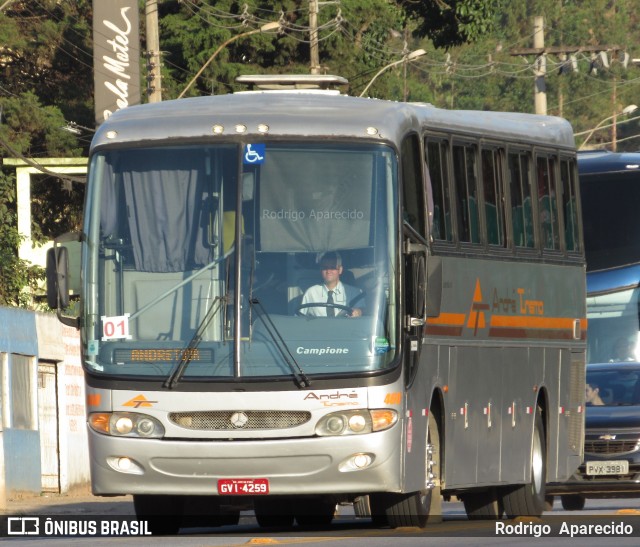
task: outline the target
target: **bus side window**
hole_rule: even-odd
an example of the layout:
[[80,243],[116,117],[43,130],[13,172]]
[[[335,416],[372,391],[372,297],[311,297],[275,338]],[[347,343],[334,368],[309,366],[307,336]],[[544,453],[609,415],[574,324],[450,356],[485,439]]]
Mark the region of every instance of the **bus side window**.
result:
[[448,150],[448,144],[444,141],[427,140],[425,148],[426,159],[432,186],[433,204],[433,215],[432,236],[434,240],[449,241],[453,241],[453,234],[451,224],[451,205],[450,192],[448,184],[448,164],[447,160]]
[[573,162],[563,159],[560,163],[560,173],[562,193],[562,209],[564,213],[564,228],[566,251],[580,251],[578,232],[578,226],[576,188],[576,180]]
[[539,216],[541,231],[542,245],[544,249],[559,250],[560,246],[558,222],[558,218],[557,201],[555,179],[555,162],[553,158],[548,158],[543,156],[539,156],[536,163],[537,169]]
[[508,163],[510,178],[510,185],[512,220],[514,244],[517,247],[533,248],[535,244],[533,233],[533,216],[531,200],[531,192],[529,170],[529,156],[524,153],[515,153],[511,152],[508,157]]
[[459,241],[463,242],[480,243],[479,227],[476,158],[474,145],[453,145],[453,169],[456,194],[456,206]]
[[415,135],[409,135],[404,140],[402,144],[403,194],[404,218],[418,233],[424,237],[426,236],[426,231],[425,216],[426,206],[422,175],[421,158],[418,137]]
[[505,229],[505,219],[503,185],[501,164],[502,157],[499,150],[495,149],[483,149],[481,153],[482,182],[483,186],[485,207],[485,213],[487,229],[487,241],[489,245],[506,246]]

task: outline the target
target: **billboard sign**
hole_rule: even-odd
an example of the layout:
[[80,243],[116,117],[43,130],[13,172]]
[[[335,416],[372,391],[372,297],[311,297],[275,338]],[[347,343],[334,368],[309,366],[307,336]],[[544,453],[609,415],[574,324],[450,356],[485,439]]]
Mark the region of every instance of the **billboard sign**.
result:
[[140,102],[140,66],[139,13],[137,0],[93,0],[94,79],[95,95],[95,113],[96,125],[100,125],[115,111]]

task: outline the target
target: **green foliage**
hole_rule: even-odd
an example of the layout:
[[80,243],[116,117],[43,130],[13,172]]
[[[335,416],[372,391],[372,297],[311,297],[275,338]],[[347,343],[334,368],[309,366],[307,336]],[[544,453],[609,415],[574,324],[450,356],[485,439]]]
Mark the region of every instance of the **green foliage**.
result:
[[34,290],[44,277],[44,270],[18,258],[17,250],[21,240],[16,227],[15,198],[15,181],[0,173],[0,305],[20,307],[30,307],[31,299],[25,289]]
[[[567,71],[559,55],[547,54],[546,92],[549,114],[567,117],[576,132],[586,131],[639,100],[636,93],[637,66],[622,66],[624,50],[633,57],[635,45],[640,39],[640,14],[635,0],[344,0],[318,3],[318,44],[321,72],[344,76],[350,81],[348,92],[357,96],[376,77],[367,94],[384,99],[422,101],[446,108],[534,112],[534,56],[512,55],[513,50],[533,47],[533,17],[544,17],[546,47],[610,46],[608,67],[601,65],[586,52],[576,54],[578,72]],[[8,5],[0,15],[0,137],[17,153],[31,158],[87,155],[91,135],[75,136],[61,129],[71,121],[88,128],[93,125],[92,5],[95,0],[18,0]],[[189,96],[227,93],[241,88],[235,81],[237,75],[255,73],[308,73],[310,64],[309,0],[162,0],[158,2],[162,64],[163,100],[177,98],[216,50],[216,55],[185,94]],[[23,289],[37,279],[38,271],[17,259],[18,236],[15,215],[14,170],[4,168],[0,175],[0,304],[25,305]],[[69,193],[60,180],[44,175],[35,178],[33,238],[39,241],[80,226],[81,192]],[[638,123],[618,117],[618,150],[638,148]],[[594,133],[589,143],[606,145],[613,138],[610,128],[604,128]],[[275,20],[281,23],[280,32],[247,33]],[[419,47],[427,54],[409,63],[395,63]],[[145,49],[144,0],[140,0],[141,52]],[[141,56],[141,82],[145,82],[145,59]],[[0,157],[13,154],[0,146]]]
[[447,48],[479,40],[493,30],[495,21],[494,14],[499,13],[503,7],[504,0],[450,0],[414,1],[408,0],[404,6],[409,16],[417,21],[416,32],[417,36],[425,36],[431,39],[436,48]]

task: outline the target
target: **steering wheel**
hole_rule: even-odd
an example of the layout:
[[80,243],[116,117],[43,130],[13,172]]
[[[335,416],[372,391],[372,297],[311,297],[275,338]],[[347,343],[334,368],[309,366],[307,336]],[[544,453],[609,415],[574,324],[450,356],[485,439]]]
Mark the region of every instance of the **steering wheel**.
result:
[[301,310],[306,308],[317,307],[332,308],[340,311],[336,317],[345,316],[350,316],[353,312],[353,307],[343,305],[335,303],[319,302],[311,302],[313,303],[299,304],[295,312],[295,315],[306,316],[306,314],[301,313]]

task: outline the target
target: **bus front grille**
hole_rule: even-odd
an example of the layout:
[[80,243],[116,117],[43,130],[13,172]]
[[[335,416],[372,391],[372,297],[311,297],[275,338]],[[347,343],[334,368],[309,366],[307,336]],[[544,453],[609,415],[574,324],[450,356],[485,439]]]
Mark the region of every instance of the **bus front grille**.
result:
[[274,411],[214,411],[180,412],[169,413],[169,419],[175,424],[186,429],[197,430],[221,431],[230,430],[249,430],[286,429],[301,425],[309,421],[312,413],[305,411]]

